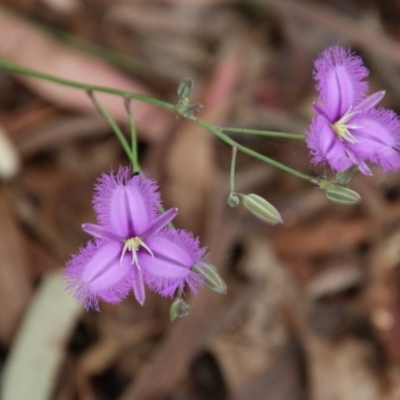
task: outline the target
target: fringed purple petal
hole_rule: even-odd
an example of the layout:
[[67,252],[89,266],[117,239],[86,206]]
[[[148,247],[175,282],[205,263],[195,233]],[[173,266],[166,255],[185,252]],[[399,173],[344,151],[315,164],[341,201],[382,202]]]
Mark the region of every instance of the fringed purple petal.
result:
[[156,182],[141,174],[132,177],[128,167],[120,167],[117,175],[111,174],[103,174],[98,181],[95,188],[96,190],[93,201],[95,210],[100,224],[117,235],[125,237],[139,236],[147,229],[158,212],[158,208],[160,204],[160,199]]
[[350,124],[358,127],[351,130],[352,133],[357,142],[348,146],[349,149],[361,159],[366,159],[381,166],[384,171],[395,170],[400,168],[400,121],[397,115],[393,111],[381,108],[382,109],[372,109],[367,112],[352,118]]
[[[186,285],[195,292],[196,286],[203,283],[203,277],[190,270],[201,259],[205,249],[199,249],[199,242],[189,233],[166,228],[166,225],[177,215],[177,209],[173,208],[160,215],[159,211],[160,201],[156,183],[143,175],[137,175],[132,177],[128,168],[120,168],[118,174],[103,174],[96,184],[96,192],[93,201],[99,224],[84,224],[83,229],[97,239],[89,243],[76,255],[71,257],[64,272],[68,290],[74,294],[75,298],[84,302],[87,309],[99,309],[99,299],[112,303],[119,303],[132,289],[138,302],[143,305],[145,298],[145,283],[157,292],[165,296],[172,296],[178,288],[181,292]],[[127,241],[136,237],[141,237],[141,241]],[[142,244],[136,252],[135,248],[137,244]]]
[[[323,106],[314,106],[318,115],[312,120],[308,134],[307,143],[314,157],[313,162],[318,163],[325,161],[335,170],[342,170],[355,163],[359,164],[359,169],[363,174],[373,175],[365,161],[369,161],[380,165],[384,171],[400,169],[400,122],[396,114],[389,110],[374,108],[383,97],[386,92],[380,91],[366,97],[367,84],[362,80],[368,76],[368,71],[363,65],[361,58],[340,47],[330,47],[322,53],[320,57],[315,63],[314,77],[318,82],[317,86]],[[340,136],[332,128],[333,123]]]
[[147,211],[146,203],[139,189],[136,185],[131,185],[127,184],[126,186],[119,186],[113,191],[113,195],[110,202],[110,220],[112,228],[115,232],[127,238],[137,236],[147,229],[150,223],[150,216]]
[[310,150],[313,157],[313,163],[318,164],[323,162],[327,162],[333,170],[339,171],[347,168],[353,164],[353,163],[346,154],[346,148],[336,135],[326,118],[320,115],[316,115],[313,119],[307,135],[307,145]]
[[189,233],[183,230],[165,229],[157,234],[150,236],[146,241],[147,246],[153,251],[154,257],[144,250],[140,251],[138,255],[140,264],[142,268],[145,282],[150,288],[164,296],[172,296],[177,288],[182,288],[186,283],[192,291],[195,291],[196,285],[201,284],[203,280],[201,276],[191,271],[190,268],[196,264],[200,259],[205,250],[199,248],[199,242]]
[[333,46],[325,50],[315,62],[315,66],[314,77],[317,81],[317,88],[320,94],[320,98],[323,104],[323,108],[328,116],[331,122],[335,122],[341,118],[350,108],[355,106],[364,98],[368,88],[368,84],[362,80],[368,76],[369,72],[364,66],[361,58],[355,55],[348,50],[337,46]]
[[64,274],[67,284],[67,289],[71,292],[78,301],[83,301],[85,305],[86,309],[92,309],[99,310],[98,301],[101,299],[110,303],[118,303],[127,296],[132,287],[133,271],[129,257],[125,256],[120,265],[119,259],[123,245],[117,242],[101,241],[90,242],[68,261]]

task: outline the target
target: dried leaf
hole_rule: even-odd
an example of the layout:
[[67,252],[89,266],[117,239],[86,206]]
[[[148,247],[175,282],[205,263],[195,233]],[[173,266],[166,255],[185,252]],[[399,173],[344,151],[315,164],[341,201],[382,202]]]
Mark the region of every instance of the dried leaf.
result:
[[20,318],[29,300],[32,291],[30,274],[28,265],[28,261],[25,255],[22,234],[19,228],[9,200],[4,191],[0,190],[0,218],[1,222],[0,229],[0,327],[0,341],[7,344],[11,341],[12,336],[16,328]]
[[9,400],[20,400],[24,399],[37,400],[50,400],[57,375],[65,354],[65,344],[81,312],[82,307],[73,301],[71,296],[65,292],[60,271],[46,275],[36,295],[27,312],[6,362],[3,374],[2,384],[0,388],[1,398]]
[[[146,95],[151,94],[143,85],[125,76],[102,61],[62,45],[35,26],[0,8],[0,24],[5,33],[0,39],[0,56],[22,66],[60,77],[89,84],[100,85]],[[63,107],[80,111],[94,111],[94,107],[84,91],[75,89],[38,79],[20,75],[15,76],[22,81],[41,96]],[[165,127],[171,123],[171,119],[162,110],[145,103],[135,102],[133,109],[139,132],[145,132],[147,140],[159,140],[165,133]],[[99,93],[97,98],[116,120],[126,122],[127,118],[122,99],[117,96]]]

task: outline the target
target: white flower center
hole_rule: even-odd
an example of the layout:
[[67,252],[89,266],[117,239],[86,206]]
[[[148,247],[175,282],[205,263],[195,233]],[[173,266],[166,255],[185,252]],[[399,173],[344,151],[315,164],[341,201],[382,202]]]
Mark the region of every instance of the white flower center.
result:
[[331,128],[333,129],[340,141],[346,141],[351,143],[355,143],[358,141],[354,137],[350,131],[350,129],[356,129],[361,127],[355,124],[348,124],[348,121],[355,115],[361,111],[355,111],[351,112],[351,107],[348,112],[344,114],[344,116],[335,123],[331,124]]
[[120,265],[122,262],[122,260],[127,251],[131,251],[132,253],[132,264],[136,265],[140,270],[140,264],[139,266],[137,255],[137,251],[139,250],[140,246],[144,248],[146,250],[154,257],[154,255],[152,251],[144,242],[140,237],[134,237],[128,239],[124,241],[124,247],[122,251],[120,261]]

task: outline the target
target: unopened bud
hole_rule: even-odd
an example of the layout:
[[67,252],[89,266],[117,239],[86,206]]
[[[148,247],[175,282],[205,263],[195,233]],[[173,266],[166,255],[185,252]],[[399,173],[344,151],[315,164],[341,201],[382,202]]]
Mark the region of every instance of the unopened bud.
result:
[[272,225],[284,222],[283,221],[280,214],[274,206],[263,198],[255,194],[251,194],[243,196],[243,205],[256,217],[263,221]]
[[177,318],[182,318],[188,315],[190,311],[190,306],[181,298],[176,298],[171,305],[170,310],[170,320],[173,321]]
[[361,201],[361,196],[356,192],[348,188],[332,184],[326,189],[326,195],[329,200],[333,202],[341,204],[352,205],[357,203]]
[[180,97],[185,99],[190,97],[192,93],[194,85],[194,80],[193,82],[192,78],[184,78],[180,83],[178,87],[177,92]]
[[206,287],[218,293],[223,294],[227,294],[227,288],[226,284],[219,274],[216,268],[210,264],[203,263],[199,265],[192,268],[192,271],[203,276]]
[[236,194],[232,193],[231,192],[227,200],[228,205],[233,208],[237,207],[240,203],[240,199]]
[[357,164],[353,164],[353,165],[346,169],[338,172],[335,177],[335,180],[338,184],[343,185],[347,184],[358,170],[359,165]]

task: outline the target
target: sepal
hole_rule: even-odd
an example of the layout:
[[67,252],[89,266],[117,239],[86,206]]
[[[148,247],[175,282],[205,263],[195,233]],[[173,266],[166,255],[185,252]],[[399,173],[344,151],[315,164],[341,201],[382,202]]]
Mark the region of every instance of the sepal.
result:
[[353,164],[348,168],[344,170],[337,172],[336,176],[335,177],[335,181],[340,185],[345,185],[349,183],[351,179],[359,169],[359,165],[357,164]]
[[217,270],[212,264],[202,263],[193,267],[192,271],[200,275],[204,278],[204,283],[206,287],[218,293],[223,294],[227,294],[227,286],[224,280],[219,275]]
[[189,314],[190,310],[190,306],[181,298],[180,297],[175,299],[171,305],[170,310],[170,318],[171,322],[175,320],[177,318],[181,318],[185,317]]

